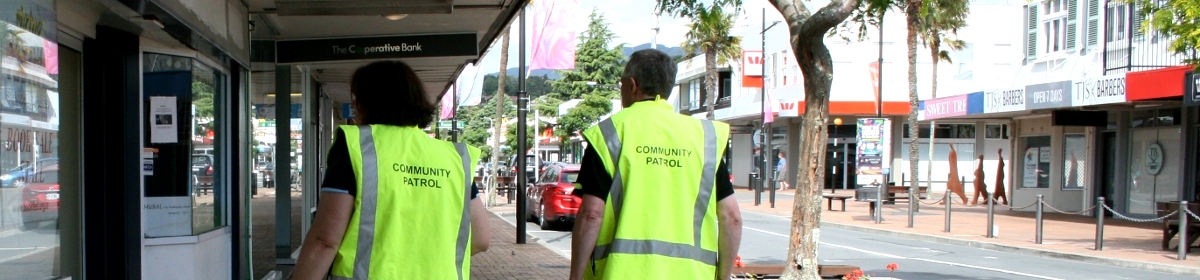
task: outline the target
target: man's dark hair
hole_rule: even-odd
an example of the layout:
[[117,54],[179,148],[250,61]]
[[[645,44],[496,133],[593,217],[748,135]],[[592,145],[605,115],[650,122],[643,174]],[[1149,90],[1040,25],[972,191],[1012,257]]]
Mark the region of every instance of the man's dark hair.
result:
[[668,98],[675,83],[677,68],[671,57],[661,51],[653,49],[645,49],[633,53],[625,67],[623,77],[631,77],[635,79],[639,89],[646,95],[656,95],[664,99]]
[[436,107],[427,98],[423,85],[412,68],[400,61],[378,61],[362,67],[356,70],[351,78],[350,89],[362,117],[361,124],[380,124],[400,126],[414,126],[422,128],[428,126],[432,121]]

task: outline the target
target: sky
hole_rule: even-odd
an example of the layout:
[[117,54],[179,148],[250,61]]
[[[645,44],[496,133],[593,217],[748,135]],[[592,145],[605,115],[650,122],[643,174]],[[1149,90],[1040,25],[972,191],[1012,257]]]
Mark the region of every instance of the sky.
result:
[[[651,29],[654,25],[654,12],[657,1],[647,0],[579,0],[580,7],[577,25],[581,34],[588,21],[587,16],[593,9],[604,16],[609,28],[616,36],[612,46],[623,43],[629,46],[634,46],[650,43],[655,34]],[[678,46],[683,42],[689,20],[676,18],[664,14],[659,21],[660,31],[657,37],[657,43],[666,46]],[[497,41],[480,60],[478,73],[474,77],[476,81],[470,92],[474,95],[480,95],[483,76],[489,73],[499,72],[500,43],[498,38]],[[518,66],[517,29],[518,23],[514,21],[510,36],[510,54],[507,68],[514,68]],[[527,40],[530,35],[527,30]],[[530,23],[526,22],[528,28]]]

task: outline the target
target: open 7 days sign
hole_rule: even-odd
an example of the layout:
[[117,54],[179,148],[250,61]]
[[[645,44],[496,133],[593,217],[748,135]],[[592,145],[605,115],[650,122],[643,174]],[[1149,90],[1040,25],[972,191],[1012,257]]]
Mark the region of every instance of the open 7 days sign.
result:
[[461,33],[459,34],[439,34],[400,36],[376,37],[364,37],[317,39],[291,40],[280,41],[276,42],[276,63],[294,63],[328,61],[359,60],[424,57],[463,56],[478,56],[476,33]]

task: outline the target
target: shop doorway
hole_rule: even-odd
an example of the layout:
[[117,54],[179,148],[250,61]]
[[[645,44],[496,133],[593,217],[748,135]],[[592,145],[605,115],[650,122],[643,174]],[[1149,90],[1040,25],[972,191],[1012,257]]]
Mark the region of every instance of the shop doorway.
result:
[[826,165],[824,177],[824,181],[825,189],[829,189],[833,191],[854,189],[856,185],[856,177],[844,171],[849,170],[855,170],[855,156],[856,144],[851,141],[852,139],[841,138],[835,144],[832,138],[826,149]]
[[[1114,206],[1115,197],[1114,197],[1118,182],[1116,176],[1118,169],[1116,161],[1119,150],[1117,146],[1117,133],[1111,132],[1102,132],[1101,146],[1104,148],[1099,156],[1102,164],[1102,171],[1100,174],[1101,188],[1096,191],[1096,196],[1105,198],[1105,204],[1111,208]],[[1112,215],[1110,211],[1105,211],[1106,215],[1110,216]]]

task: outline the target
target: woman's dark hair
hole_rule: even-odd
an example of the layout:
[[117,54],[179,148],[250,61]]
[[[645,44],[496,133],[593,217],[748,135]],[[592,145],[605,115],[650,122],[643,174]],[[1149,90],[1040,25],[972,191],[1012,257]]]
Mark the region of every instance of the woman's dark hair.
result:
[[358,113],[362,118],[359,124],[380,124],[400,126],[413,126],[424,128],[432,122],[436,107],[427,98],[423,85],[412,68],[400,61],[380,61],[371,63],[356,70],[352,76],[350,84],[351,93],[356,100]]

